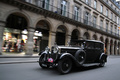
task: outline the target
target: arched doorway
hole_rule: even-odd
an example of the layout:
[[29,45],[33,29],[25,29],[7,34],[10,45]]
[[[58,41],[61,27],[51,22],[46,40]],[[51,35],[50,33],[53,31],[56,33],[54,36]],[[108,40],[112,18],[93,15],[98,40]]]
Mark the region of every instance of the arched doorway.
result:
[[105,53],[108,54],[108,37],[105,41]]
[[100,38],[100,41],[104,42],[102,35]]
[[119,47],[120,49],[120,42],[118,42],[118,55],[120,55],[119,50],[120,52]]
[[95,35],[93,35],[93,40],[97,40],[97,36]]
[[79,38],[79,31],[76,29],[72,31],[71,41],[72,40],[78,40]]
[[112,51],[113,45],[113,40],[111,40],[110,43],[110,55],[112,55],[113,49]]
[[85,32],[83,36],[84,39],[90,39],[90,36],[88,32]]
[[117,49],[117,42],[115,40],[114,45],[114,55],[118,54],[116,53]]
[[66,28],[62,25],[61,25],[57,28],[56,37],[56,44],[59,45],[65,45],[66,35]]
[[47,45],[48,47],[49,39],[49,34],[50,26],[48,22],[44,20],[42,20],[40,21],[36,24],[36,28],[35,31],[37,31],[41,33],[42,34],[39,40],[37,40],[39,39],[35,37],[34,40],[35,46],[34,51],[36,51],[36,50],[36,46],[40,48],[38,49],[37,50],[40,51],[44,50]]
[[4,29],[4,33],[2,34],[4,34],[3,39],[3,52],[23,52],[25,49],[25,44],[27,40],[27,29],[28,23],[27,19],[23,14],[19,13],[13,13],[9,15],[6,20],[6,24]]

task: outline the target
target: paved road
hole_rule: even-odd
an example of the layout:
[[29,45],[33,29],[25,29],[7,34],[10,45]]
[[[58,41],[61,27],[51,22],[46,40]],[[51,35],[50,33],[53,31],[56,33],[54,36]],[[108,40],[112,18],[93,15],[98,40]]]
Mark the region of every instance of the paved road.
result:
[[0,64],[9,64],[20,63],[24,63],[37,62],[38,60],[38,58],[0,58]]
[[120,80],[120,58],[118,57],[110,57],[109,59],[108,57],[108,62],[105,67],[102,68],[96,67],[81,68],[73,69],[69,74],[63,75],[59,74],[59,72],[55,69],[43,69],[40,67],[39,67],[38,63],[34,62],[36,63],[25,63],[9,64],[0,64],[0,80]]

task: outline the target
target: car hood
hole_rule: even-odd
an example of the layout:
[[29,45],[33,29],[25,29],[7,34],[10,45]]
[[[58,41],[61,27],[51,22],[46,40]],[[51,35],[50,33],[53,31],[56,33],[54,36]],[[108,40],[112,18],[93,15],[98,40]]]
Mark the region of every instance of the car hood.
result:
[[58,46],[59,49],[82,49],[80,47],[76,47],[64,46]]

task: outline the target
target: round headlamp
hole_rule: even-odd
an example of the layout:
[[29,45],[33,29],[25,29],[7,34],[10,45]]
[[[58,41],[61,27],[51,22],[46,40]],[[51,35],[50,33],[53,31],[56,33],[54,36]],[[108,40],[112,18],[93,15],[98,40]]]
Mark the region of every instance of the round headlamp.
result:
[[58,47],[54,47],[53,49],[53,53],[57,53],[58,51]]
[[50,50],[48,46],[45,48],[46,53],[47,52],[51,51]]

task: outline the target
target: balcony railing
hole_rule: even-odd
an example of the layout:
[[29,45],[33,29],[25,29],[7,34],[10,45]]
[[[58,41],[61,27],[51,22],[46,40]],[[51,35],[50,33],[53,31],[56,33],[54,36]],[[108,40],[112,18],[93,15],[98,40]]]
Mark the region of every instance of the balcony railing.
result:
[[[120,38],[120,35],[114,32],[107,29],[107,31],[105,27],[104,29],[103,27],[98,25],[94,23],[92,22],[94,21],[88,20],[87,20],[78,16],[76,16],[68,11],[64,10],[63,10],[60,8],[59,8],[47,3],[43,4],[48,6],[46,7],[42,6],[42,4],[34,4],[37,6],[48,11],[50,11],[54,13],[68,18],[78,22],[79,23],[83,24],[92,28],[94,28],[105,32],[118,37]],[[37,0],[35,1],[39,1],[41,0]]]
[[[107,5],[113,9],[114,11],[120,15],[120,12],[118,11],[112,6],[107,2],[104,0],[103,0],[106,4]],[[120,6],[116,4],[117,3],[113,0],[113,2],[119,9]]]

